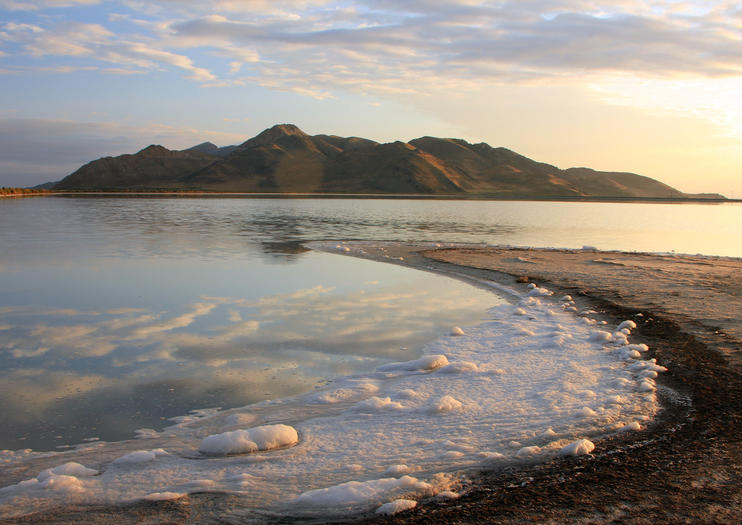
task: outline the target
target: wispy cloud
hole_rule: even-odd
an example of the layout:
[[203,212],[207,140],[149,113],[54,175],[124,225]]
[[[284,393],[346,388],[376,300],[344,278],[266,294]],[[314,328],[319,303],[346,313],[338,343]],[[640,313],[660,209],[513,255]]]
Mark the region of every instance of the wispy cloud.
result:
[[174,66],[190,73],[190,78],[202,82],[215,80],[214,76],[205,68],[196,66],[189,57],[166,50],[155,41],[138,34],[133,40],[115,34],[101,25],[69,21],[55,25],[45,29],[35,25],[10,23],[6,24],[0,38],[21,45],[24,53],[36,57],[44,57],[48,56],[77,58],[82,57],[90,58],[98,62],[110,62],[126,68],[138,68],[149,70],[164,66]]
[[0,8],[12,11],[38,11],[51,8],[60,8],[84,5],[92,5],[99,4],[102,0],[35,0],[31,2],[19,0],[0,0]]

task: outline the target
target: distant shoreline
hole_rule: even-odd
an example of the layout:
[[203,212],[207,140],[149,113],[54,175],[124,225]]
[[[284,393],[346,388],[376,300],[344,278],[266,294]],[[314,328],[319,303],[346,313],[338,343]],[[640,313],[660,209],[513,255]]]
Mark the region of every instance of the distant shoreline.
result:
[[2,188],[0,191],[0,198],[17,198],[24,197],[43,196],[47,196],[52,193],[48,190],[39,190],[23,188]]
[[490,201],[538,202],[577,202],[687,204],[691,203],[710,204],[742,203],[742,199],[718,198],[689,198],[623,197],[601,197],[585,196],[581,197],[525,196],[474,195],[470,194],[463,195],[447,194],[443,195],[419,194],[385,194],[363,193],[258,193],[194,191],[59,191],[48,190],[41,192],[35,192],[24,194],[0,194],[1,197],[52,196],[77,197],[99,196],[104,197],[172,197],[207,198],[270,198],[303,199],[323,198],[330,199],[380,199]]

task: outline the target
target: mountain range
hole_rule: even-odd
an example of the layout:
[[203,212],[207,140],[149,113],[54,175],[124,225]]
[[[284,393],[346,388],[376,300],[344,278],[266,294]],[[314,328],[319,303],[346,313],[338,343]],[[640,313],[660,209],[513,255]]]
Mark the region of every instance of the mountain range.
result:
[[587,168],[560,169],[552,165],[535,161],[503,147],[494,148],[485,143],[472,144],[460,139],[424,137],[405,142],[379,143],[364,138],[327,135],[308,135],[293,124],[281,124],[268,129],[239,145],[222,147],[206,142],[185,150],[170,150],[158,145],[150,145],[137,153],[99,159],[86,164],[54,185],[54,190],[109,191],[191,191],[269,193],[403,194],[474,196],[509,199],[530,198],[572,198],[663,199],[691,198],[724,199],[718,194],[686,194],[651,178],[631,173],[597,171]]

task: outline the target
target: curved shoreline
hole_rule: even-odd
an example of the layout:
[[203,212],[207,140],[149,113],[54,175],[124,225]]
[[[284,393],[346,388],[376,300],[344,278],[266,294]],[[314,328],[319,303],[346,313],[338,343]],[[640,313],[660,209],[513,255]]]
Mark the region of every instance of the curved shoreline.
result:
[[[521,523],[525,522],[632,523],[738,523],[742,517],[742,445],[741,440],[742,376],[740,372],[742,295],[733,277],[742,275],[742,261],[735,259],[662,255],[594,252],[579,250],[545,250],[488,247],[416,250],[421,259],[412,266],[434,264],[439,270],[461,272],[513,285],[533,280],[575,297],[576,301],[599,310],[607,320],[640,319],[633,335],[650,346],[651,355],[670,370],[657,382],[670,388],[660,390],[664,408],[653,426],[638,434],[608,437],[597,442],[593,455],[566,460],[561,459],[512,471],[482,472],[465,495],[451,503],[429,502],[407,513],[374,522],[391,523]],[[690,399],[690,406],[671,394],[675,390]]]
[[[687,272],[669,270],[675,264],[708,269],[692,257],[672,257],[665,264],[663,286],[652,292],[651,275],[641,276],[629,263],[633,257],[647,257],[656,262],[664,256],[579,251],[460,247],[430,251],[431,244],[362,243],[365,257],[476,280],[485,280],[513,287],[527,278],[573,296],[580,306],[598,309],[606,320],[641,319],[633,335],[650,346],[651,356],[670,369],[659,382],[674,389],[662,389],[664,409],[654,425],[645,431],[609,437],[596,442],[597,448],[591,456],[552,460],[542,464],[481,473],[460,499],[451,502],[423,501],[416,509],[388,518],[375,518],[369,521],[388,523],[514,523],[518,522],[737,523],[742,515],[742,489],[740,431],[741,383],[739,366],[733,363],[740,354],[739,322],[729,322],[726,330],[718,330],[696,316],[709,305],[685,305],[686,313],[675,311],[678,304],[670,294],[663,305],[661,293],[675,278],[683,288],[691,285]],[[72,506],[4,522],[21,523],[103,522],[126,523],[138,520],[196,523],[216,508],[240,507],[239,498],[227,494],[193,494],[184,502],[139,503],[118,507]],[[583,264],[615,274],[614,281],[582,273],[578,259],[566,268],[564,258],[581,259]],[[733,317],[741,296],[717,305],[718,318]],[[639,296],[617,286],[625,273],[636,283]],[[729,263],[732,276],[742,268],[742,260],[718,259]],[[674,390],[691,398],[692,405],[670,395]],[[727,297],[721,282],[714,281],[720,298]],[[712,301],[706,291],[694,301]],[[638,300],[655,305],[651,308],[639,308]],[[616,261],[594,261],[608,255]],[[291,520],[274,518],[283,524]]]

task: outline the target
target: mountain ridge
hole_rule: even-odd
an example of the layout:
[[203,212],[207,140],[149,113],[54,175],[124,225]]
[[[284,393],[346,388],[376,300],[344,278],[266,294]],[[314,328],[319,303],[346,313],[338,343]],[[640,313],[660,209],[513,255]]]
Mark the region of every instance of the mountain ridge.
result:
[[278,124],[237,145],[221,147],[205,142],[184,150],[170,150],[159,145],[150,145],[136,153],[103,158],[87,163],[54,185],[54,190],[93,191],[132,191],[143,190],[272,193],[404,194],[466,196],[486,196],[494,198],[672,198],[725,199],[718,194],[687,194],[649,177],[627,172],[604,172],[586,168],[561,169],[550,164],[536,161],[503,147],[493,147],[483,142],[473,144],[461,139],[424,136],[407,142],[380,143],[359,137],[341,137],[333,135],[309,135],[293,124]]

